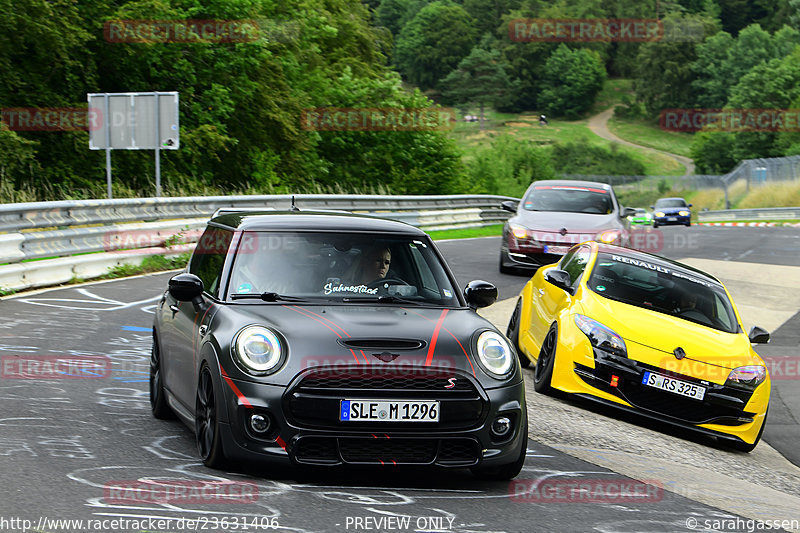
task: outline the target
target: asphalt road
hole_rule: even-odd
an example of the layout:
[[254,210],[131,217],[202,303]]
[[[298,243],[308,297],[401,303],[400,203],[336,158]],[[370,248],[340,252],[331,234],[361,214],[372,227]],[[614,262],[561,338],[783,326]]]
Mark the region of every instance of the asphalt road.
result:
[[[4,371],[0,384],[0,473],[4,489],[0,504],[0,530],[73,531],[215,531],[256,529],[253,524],[291,531],[402,531],[511,532],[548,531],[746,531],[748,519],[800,519],[800,474],[769,447],[759,447],[750,455],[719,450],[702,441],[566,401],[528,393],[532,435],[525,468],[513,484],[479,482],[463,471],[329,471],[306,473],[261,470],[251,464],[229,473],[207,469],[197,459],[192,433],[180,423],[154,420],[149,413],[147,378],[152,308],[170,274],[157,275],[47,291],[0,301],[0,354]],[[497,272],[497,238],[439,244],[461,283],[480,277],[497,283],[504,298],[514,296],[526,279]],[[188,481],[208,487],[245,486],[257,498],[158,503],[141,495],[136,503],[115,501],[113,488],[130,482],[159,487],[185,487]],[[110,371],[71,379],[13,379],[14,360],[29,355],[111,360]],[[585,496],[564,497],[564,493],[530,491],[545,479],[563,488],[578,480],[588,487],[634,487],[633,479],[648,482],[649,490],[627,500],[588,501]],[[698,254],[712,248],[703,239],[717,239],[716,228],[667,228],[662,235],[699,235]],[[113,524],[96,522],[70,525],[39,521],[43,516],[50,520],[170,519],[168,524]],[[733,248],[746,237],[756,247],[781,241],[749,227],[729,242]],[[775,258],[795,265],[789,253]],[[706,481],[697,479],[697,471],[705,472]],[[765,252],[759,249],[742,259]],[[200,522],[178,522],[181,517]]]

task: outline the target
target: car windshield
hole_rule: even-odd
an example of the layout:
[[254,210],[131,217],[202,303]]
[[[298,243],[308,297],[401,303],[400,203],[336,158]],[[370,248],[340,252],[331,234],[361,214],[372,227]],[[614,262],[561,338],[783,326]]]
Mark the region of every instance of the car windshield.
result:
[[280,301],[292,298],[323,299],[347,303],[372,301],[428,304],[448,306],[459,306],[456,292],[429,240],[415,236],[389,236],[370,234],[324,232],[251,232],[242,233],[231,271],[227,292],[230,299],[239,301],[262,294],[267,301]]
[[645,209],[641,208],[636,208],[635,211],[635,215],[639,216],[640,215],[646,215],[647,213]]
[[610,214],[613,210],[613,206],[609,192],[603,189],[588,187],[560,185],[537,185],[527,194],[523,201],[523,209],[531,211],[550,211],[595,214]]
[[731,303],[722,286],[712,282],[690,270],[622,255],[600,253],[598,257],[588,282],[589,288],[603,297],[674,316],[718,330],[730,333],[738,333],[739,329]]
[[686,202],[682,199],[658,199],[654,207],[659,208],[682,207],[687,207]]

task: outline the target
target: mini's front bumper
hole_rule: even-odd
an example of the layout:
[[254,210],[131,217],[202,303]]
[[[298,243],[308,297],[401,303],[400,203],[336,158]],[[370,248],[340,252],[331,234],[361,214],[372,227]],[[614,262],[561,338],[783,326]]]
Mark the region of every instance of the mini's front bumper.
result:
[[[222,440],[226,456],[234,459],[293,464],[328,466],[347,465],[433,465],[446,467],[497,466],[513,462],[519,457],[520,447],[528,445],[523,440],[523,424],[527,424],[524,387],[522,382],[494,389],[481,389],[480,411],[470,423],[448,424],[444,409],[439,423],[387,423],[352,424],[338,420],[339,400],[355,398],[392,399],[399,396],[379,391],[332,391],[319,404],[319,421],[297,416],[296,391],[287,387],[237,380],[222,384],[228,424],[221,424]],[[502,415],[512,420],[512,430],[501,438],[492,433],[491,424]],[[260,414],[270,419],[270,429],[260,434],[255,433],[248,422],[253,414]],[[413,395],[401,395],[401,399],[414,399]],[[432,395],[424,395],[419,399],[430,399]]]

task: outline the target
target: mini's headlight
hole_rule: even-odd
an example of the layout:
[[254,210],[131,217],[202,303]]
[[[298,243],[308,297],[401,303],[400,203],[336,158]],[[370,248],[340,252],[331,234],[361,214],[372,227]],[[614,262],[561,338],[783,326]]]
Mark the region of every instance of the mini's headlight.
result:
[[663,212],[657,212],[656,211],[655,216],[660,218],[665,216],[665,213]]
[[758,365],[749,365],[735,368],[731,371],[726,381],[726,385],[736,385],[750,389],[754,389],[767,378],[766,368]]
[[627,357],[627,350],[623,338],[611,329],[599,322],[580,314],[576,314],[574,319],[577,326],[589,339],[592,345],[606,351],[625,357]]
[[682,216],[689,216],[690,214],[690,212],[685,210],[681,210],[680,212],[679,210],[679,215]]
[[238,332],[235,338],[233,350],[234,357],[247,369],[257,373],[265,373],[271,371],[282,361],[282,347],[278,336],[271,330],[261,326],[251,325],[243,328]]
[[509,227],[513,235],[518,239],[525,239],[527,236],[527,229],[523,226],[511,223],[510,222]]
[[477,353],[480,361],[486,370],[497,376],[505,376],[513,369],[514,355],[508,343],[504,337],[493,331],[485,331],[478,336],[477,343]]

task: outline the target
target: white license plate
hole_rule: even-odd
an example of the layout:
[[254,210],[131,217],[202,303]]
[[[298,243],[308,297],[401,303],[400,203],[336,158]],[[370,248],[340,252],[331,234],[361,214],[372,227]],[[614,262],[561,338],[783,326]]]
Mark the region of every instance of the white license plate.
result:
[[668,217],[667,220],[670,221],[677,221],[677,217]]
[[340,421],[401,422],[438,422],[440,413],[439,401],[402,401],[380,400],[361,400],[341,400],[340,407]]
[[570,248],[569,246],[556,246],[544,245],[544,253],[554,254],[558,254],[563,255],[567,253]]
[[646,371],[642,380],[642,384],[676,394],[699,400],[703,399],[706,391],[705,387],[696,384],[675,379],[665,376]]

